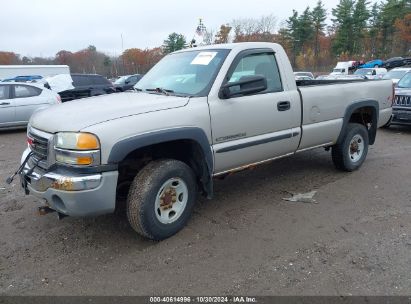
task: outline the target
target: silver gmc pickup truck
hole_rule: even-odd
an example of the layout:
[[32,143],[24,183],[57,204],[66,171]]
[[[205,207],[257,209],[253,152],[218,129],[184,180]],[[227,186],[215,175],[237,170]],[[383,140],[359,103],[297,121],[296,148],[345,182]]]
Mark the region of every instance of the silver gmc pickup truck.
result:
[[146,238],[159,240],[169,237],[182,229],[189,219],[198,193],[211,199],[213,195],[213,177],[222,176],[273,160],[318,147],[330,148],[334,164],[338,169],[349,171],[357,170],[365,160],[369,145],[374,144],[377,128],[386,124],[392,116],[393,86],[391,81],[301,81],[296,83],[291,65],[282,46],[270,43],[240,43],[202,47],[179,51],[166,56],[146,74],[133,91],[83,99],[55,106],[35,114],[30,121],[27,133],[28,147],[22,158],[22,165],[18,173],[26,193],[42,198],[45,203],[42,210],[55,211],[61,216],[92,216],[114,212],[121,202],[125,203],[129,222],[134,230]]

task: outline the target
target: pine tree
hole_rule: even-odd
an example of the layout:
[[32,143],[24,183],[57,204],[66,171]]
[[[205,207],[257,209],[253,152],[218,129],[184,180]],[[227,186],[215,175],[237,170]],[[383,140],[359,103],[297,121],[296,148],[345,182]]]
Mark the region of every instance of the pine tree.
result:
[[379,48],[378,46],[380,27],[380,6],[376,3],[374,3],[372,8],[371,10],[370,17],[368,25],[369,29],[368,34],[370,41],[370,52],[371,58],[374,58],[380,54]]
[[332,13],[335,18],[331,20],[335,23],[336,27],[336,36],[333,45],[333,49],[335,54],[339,55],[343,53],[347,53],[352,54],[353,48],[352,40],[353,32],[353,20],[354,0],[340,0],[340,3],[332,11]]
[[293,15],[289,17],[286,21],[287,26],[286,29],[286,37],[289,42],[290,40],[290,43],[292,51],[292,63],[294,67],[296,64],[296,60],[297,54],[299,54],[301,50],[301,45],[299,29],[299,16],[297,11],[293,10]]
[[317,64],[318,57],[320,50],[319,40],[320,36],[324,35],[323,31],[324,31],[326,24],[325,22],[327,17],[327,12],[321,0],[319,0],[317,3],[316,7],[313,8],[312,13],[312,18],[314,30],[314,56]]
[[353,53],[359,55],[364,49],[364,41],[367,23],[367,22],[370,17],[370,13],[368,9],[368,5],[371,4],[366,0],[357,0],[353,12],[353,34],[352,39],[353,49]]
[[409,12],[410,8],[410,0],[388,0],[382,5],[380,14],[381,26],[382,51],[384,55],[390,55],[393,50],[395,31],[395,21],[402,18]]
[[163,51],[166,55],[167,54],[183,49],[187,46],[186,39],[184,35],[180,34],[174,32],[170,34],[163,44]]

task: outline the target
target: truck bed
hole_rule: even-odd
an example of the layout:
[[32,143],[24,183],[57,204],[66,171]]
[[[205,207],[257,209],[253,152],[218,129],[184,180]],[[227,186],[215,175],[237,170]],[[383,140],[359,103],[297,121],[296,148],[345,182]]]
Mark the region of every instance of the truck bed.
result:
[[300,145],[300,149],[304,149],[317,144],[323,144],[325,140],[330,142],[330,144],[334,144],[341,130],[346,109],[348,108],[351,103],[362,101],[377,101],[379,105],[379,118],[378,127],[382,126],[390,119],[391,113],[391,104],[392,80],[315,80],[309,81],[304,80],[300,82],[297,80],[298,90],[301,96],[303,105],[302,109],[302,140]]
[[333,79],[331,80],[297,80],[296,82],[298,87],[307,86],[315,86],[324,85],[339,84],[343,83],[362,82],[360,83],[372,81],[377,81],[379,80],[359,79],[343,79],[341,80],[337,79]]

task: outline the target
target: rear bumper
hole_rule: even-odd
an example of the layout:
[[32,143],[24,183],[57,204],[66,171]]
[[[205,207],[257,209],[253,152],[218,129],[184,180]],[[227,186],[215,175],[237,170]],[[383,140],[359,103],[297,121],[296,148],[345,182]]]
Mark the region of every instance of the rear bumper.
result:
[[66,215],[79,217],[99,215],[113,212],[115,208],[118,171],[112,171],[95,174],[79,174],[72,170],[67,170],[57,169],[53,171],[45,171],[40,168],[36,168],[30,173],[31,169],[27,165],[20,175],[22,187],[25,189],[26,193],[44,199],[49,207],[61,213]]

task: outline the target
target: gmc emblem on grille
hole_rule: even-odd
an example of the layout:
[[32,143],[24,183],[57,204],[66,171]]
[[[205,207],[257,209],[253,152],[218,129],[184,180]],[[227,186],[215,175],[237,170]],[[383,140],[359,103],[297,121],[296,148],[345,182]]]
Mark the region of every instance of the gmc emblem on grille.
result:
[[32,150],[34,150],[36,148],[36,144],[35,139],[28,137],[27,138],[27,142]]

